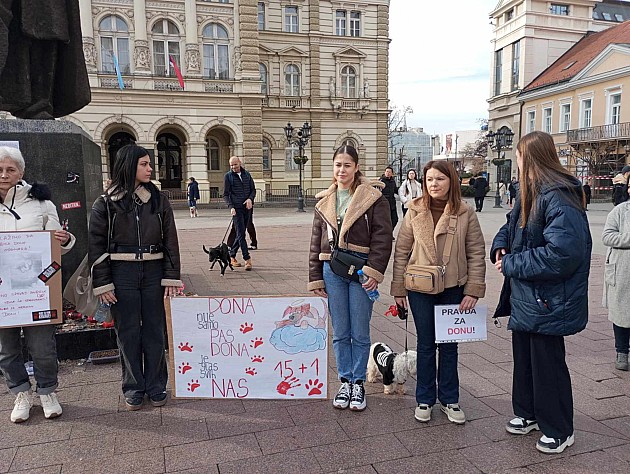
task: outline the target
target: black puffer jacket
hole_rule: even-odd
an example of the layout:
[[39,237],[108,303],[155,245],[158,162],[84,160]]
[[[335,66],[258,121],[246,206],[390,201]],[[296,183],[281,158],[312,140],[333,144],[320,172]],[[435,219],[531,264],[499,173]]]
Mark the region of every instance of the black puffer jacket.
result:
[[[110,260],[135,262],[145,260],[162,260],[163,272],[162,286],[181,286],[180,273],[180,259],[177,232],[171,206],[165,194],[160,192],[158,205],[154,214],[151,209],[151,192],[143,187],[139,187],[134,193],[134,198],[131,210],[127,210],[122,203],[123,193],[108,194],[106,200],[102,195],[94,203],[90,218],[88,259],[90,267],[103,253],[110,253],[110,257],[94,268],[93,275],[94,294],[98,295],[114,290],[110,267]],[[131,248],[145,248],[154,245],[153,252],[133,252]],[[108,222],[108,215],[111,220],[111,226]]]

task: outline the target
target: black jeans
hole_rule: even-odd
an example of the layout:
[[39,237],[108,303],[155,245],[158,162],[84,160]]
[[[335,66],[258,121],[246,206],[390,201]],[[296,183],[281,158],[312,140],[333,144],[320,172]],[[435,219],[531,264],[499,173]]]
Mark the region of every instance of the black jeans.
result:
[[237,233],[234,241],[230,247],[230,257],[235,258],[238,250],[240,247],[244,261],[250,259],[247,243],[245,238],[245,234],[251,215],[251,210],[244,208],[235,208],[236,214],[233,218],[233,227]]
[[392,225],[392,231],[393,231],[397,224],[398,220],[398,216],[396,204],[394,202],[393,207],[390,203],[390,210]]
[[[248,223],[246,227],[247,233],[249,236],[252,246],[256,247],[258,246],[257,239],[256,230],[253,221],[253,209],[250,210],[250,215]],[[228,248],[232,248],[236,237],[235,225],[233,225],[228,236],[227,241]]]
[[481,211],[482,211],[483,206],[484,202],[484,197],[476,197],[474,198],[475,202],[476,210]]
[[573,401],[570,375],[565,359],[564,337],[512,331],[512,341],[514,364],[512,402],[515,415],[530,420],[536,420],[543,434],[552,438],[562,438],[573,434]]
[[615,344],[616,352],[618,353],[629,354],[630,336],[630,328],[626,328],[618,326],[613,323],[613,328],[615,340]]
[[153,261],[111,261],[111,268],[117,302],[111,308],[114,321],[118,345],[121,353],[122,375],[122,390],[126,397],[142,396],[146,393],[150,396],[165,392],[167,380],[167,368],[165,356],[165,325],[164,288],[160,285],[163,274],[161,259]]

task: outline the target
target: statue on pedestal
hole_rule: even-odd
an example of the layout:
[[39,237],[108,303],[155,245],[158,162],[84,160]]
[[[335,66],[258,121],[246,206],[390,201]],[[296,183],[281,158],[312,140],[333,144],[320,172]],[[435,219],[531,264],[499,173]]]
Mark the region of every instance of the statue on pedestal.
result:
[[0,110],[8,111],[18,118],[31,119],[52,119],[70,114],[90,103],[91,95],[83,49],[78,0],[0,0]]

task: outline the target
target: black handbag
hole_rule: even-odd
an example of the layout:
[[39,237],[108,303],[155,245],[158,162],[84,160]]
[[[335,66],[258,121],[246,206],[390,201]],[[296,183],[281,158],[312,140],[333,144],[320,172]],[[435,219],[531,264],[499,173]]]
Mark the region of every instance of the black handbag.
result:
[[367,259],[354,255],[348,251],[343,249],[340,249],[335,241],[332,229],[330,225],[328,225],[328,231],[329,243],[331,247],[331,258],[329,263],[332,271],[337,275],[343,278],[349,279],[352,281],[359,282],[359,276],[357,271],[363,268],[363,266],[367,264]]

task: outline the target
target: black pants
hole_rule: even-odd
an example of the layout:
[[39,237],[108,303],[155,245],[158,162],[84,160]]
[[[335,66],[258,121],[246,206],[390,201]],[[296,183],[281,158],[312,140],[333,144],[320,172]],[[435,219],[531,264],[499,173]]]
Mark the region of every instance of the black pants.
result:
[[478,211],[482,211],[483,206],[484,202],[484,198],[483,196],[481,197],[474,197],[476,209]]
[[[253,221],[253,208],[250,212],[250,217],[246,227],[247,233],[249,236],[252,246],[256,247],[258,246],[257,242],[257,238],[256,231]],[[227,241],[228,248],[232,248],[236,237],[236,230],[234,225],[233,225],[228,236]]]
[[405,216],[408,209],[406,208],[404,204],[402,204],[401,207],[403,215],[403,217]]
[[250,220],[251,214],[251,210],[244,208],[235,208],[236,214],[233,218],[233,229],[235,229],[235,238],[230,248],[230,256],[236,259],[236,255],[239,248],[241,249],[242,255],[244,260],[249,260],[250,258],[245,235],[246,229]]
[[397,224],[398,220],[398,215],[396,205],[394,202],[393,207],[390,203],[390,207],[392,226],[392,231],[393,231]]
[[536,420],[543,434],[552,438],[562,438],[573,434],[573,404],[570,374],[565,359],[565,351],[564,338],[560,336],[554,336],[512,331],[512,341],[514,364],[512,402],[515,415],[530,420]]
[[165,324],[164,290],[161,283],[163,273],[161,260],[139,262],[111,261],[111,268],[117,302],[111,308],[119,348],[121,353],[122,373],[122,390],[126,397],[149,395],[156,395],[165,391],[167,380],[167,369],[165,355]]
[[615,344],[616,352],[618,353],[629,354],[630,336],[630,328],[626,328],[618,326],[613,324],[614,335],[615,339]]

